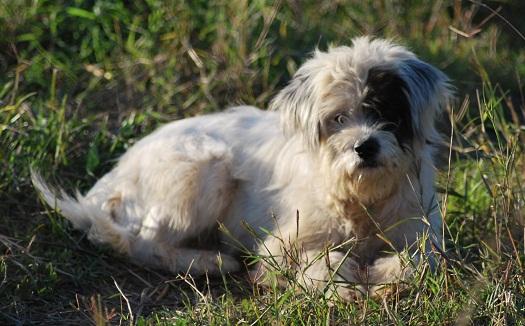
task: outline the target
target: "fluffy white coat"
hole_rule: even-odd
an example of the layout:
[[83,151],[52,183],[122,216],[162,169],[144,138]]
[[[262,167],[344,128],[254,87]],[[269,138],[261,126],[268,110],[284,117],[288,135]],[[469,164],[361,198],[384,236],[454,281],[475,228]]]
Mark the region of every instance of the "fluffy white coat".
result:
[[[92,241],[108,244],[137,262],[179,273],[188,271],[195,274],[237,271],[240,267],[237,257],[241,246],[256,251],[278,265],[297,271],[298,281],[311,289],[323,288],[332,280],[358,284],[363,292],[377,285],[403,279],[411,270],[396,253],[404,251],[414,259],[432,257],[433,248],[442,247],[442,224],[434,188],[433,144],[439,139],[433,122],[447,103],[450,93],[446,77],[436,69],[418,59],[406,49],[385,40],[356,38],[351,47],[337,47],[325,52],[317,51],[298,71],[289,85],[280,92],[272,102],[270,112],[243,105],[220,113],[172,122],[142,139],[123,155],[114,169],[99,180],[88,193],[74,198],[50,189],[37,174],[33,172],[33,182],[48,204],[55,207],[79,229],[86,230]],[[366,166],[363,158],[356,154],[358,144],[373,137],[378,148],[373,163]],[[391,98],[409,106],[409,130],[399,130],[403,118],[384,102]],[[218,243],[207,241],[206,236],[218,228],[219,223],[225,226]],[[345,285],[335,282],[334,291],[350,299],[351,294]],[[379,89],[376,100],[367,101],[374,87]],[[387,114],[395,122],[392,128],[385,127]],[[261,264],[258,271],[267,271],[271,264]],[[370,113],[369,105],[386,112]],[[411,137],[400,142],[403,132]]]

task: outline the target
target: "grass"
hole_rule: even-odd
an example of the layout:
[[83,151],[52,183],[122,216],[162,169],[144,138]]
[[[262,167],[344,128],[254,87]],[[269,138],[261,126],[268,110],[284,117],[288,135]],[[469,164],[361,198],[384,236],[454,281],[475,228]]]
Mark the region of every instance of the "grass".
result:
[[[491,1],[480,5],[477,1],[301,1],[184,1],[62,0],[54,1],[0,0],[0,266],[0,323],[5,324],[92,324],[121,323],[182,325],[205,324],[451,324],[525,325],[524,221],[525,209],[525,119],[523,85],[525,78],[525,42],[514,29],[525,31],[523,3]],[[439,182],[448,246],[441,272],[435,275],[422,271],[411,281],[404,296],[392,296],[384,300],[360,299],[353,303],[329,302],[315,295],[271,287],[263,289],[252,287],[243,274],[208,280],[177,276],[136,266],[111,251],[91,245],[80,232],[75,232],[60,216],[44,207],[31,187],[28,174],[30,166],[38,167],[49,180],[60,180],[65,188],[88,189],[129,146],[160,124],[176,119],[220,110],[231,104],[246,103],[263,107],[315,47],[324,49],[330,44],[347,44],[355,35],[368,34],[394,38],[449,74],[457,88],[457,102],[450,110],[451,127],[443,123],[449,149],[445,151]]]

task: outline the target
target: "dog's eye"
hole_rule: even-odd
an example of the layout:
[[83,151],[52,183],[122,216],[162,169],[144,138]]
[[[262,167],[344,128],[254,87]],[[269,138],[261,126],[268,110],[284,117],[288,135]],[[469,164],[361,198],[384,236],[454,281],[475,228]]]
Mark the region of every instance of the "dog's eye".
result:
[[341,113],[342,114],[338,114],[334,117],[334,121],[340,125],[344,125],[348,120],[348,117],[345,115]]

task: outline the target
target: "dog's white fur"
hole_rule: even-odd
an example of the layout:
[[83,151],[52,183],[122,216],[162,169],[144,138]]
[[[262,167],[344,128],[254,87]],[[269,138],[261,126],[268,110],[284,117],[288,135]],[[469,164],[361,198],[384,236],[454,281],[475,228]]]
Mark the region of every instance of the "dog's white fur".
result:
[[[396,253],[384,254],[385,249],[426,257],[432,256],[432,248],[442,246],[442,222],[437,205],[434,187],[433,145],[439,138],[433,122],[447,103],[450,93],[446,77],[436,69],[418,59],[405,48],[384,40],[363,37],[354,39],[352,46],[331,48],[326,52],[318,51],[300,67],[293,79],[272,101],[270,112],[246,106],[236,107],[221,113],[176,121],[161,128],[137,143],[123,155],[114,169],[97,182],[86,195],[77,194],[75,199],[62,192],[58,195],[44,183],[37,173],[33,173],[33,183],[49,205],[55,207],[79,229],[86,230],[92,241],[108,244],[140,263],[165,269],[175,273],[189,271],[194,274],[234,271],[241,267],[235,257],[239,243],[271,258],[276,264],[296,270],[300,282],[310,288],[321,288],[331,279],[364,284],[389,283],[404,277],[411,272]],[[403,82],[402,92],[410,106],[411,137],[404,148],[382,122],[367,118],[364,100],[370,90],[367,80],[372,69],[389,72]],[[354,148],[356,144],[373,136],[380,143],[376,167],[362,167],[362,160]],[[219,223],[227,230],[228,236],[221,233],[222,241],[205,249],[191,246],[188,242],[216,228]],[[337,292],[346,296],[345,287],[336,286]],[[259,244],[253,231],[264,240]]]

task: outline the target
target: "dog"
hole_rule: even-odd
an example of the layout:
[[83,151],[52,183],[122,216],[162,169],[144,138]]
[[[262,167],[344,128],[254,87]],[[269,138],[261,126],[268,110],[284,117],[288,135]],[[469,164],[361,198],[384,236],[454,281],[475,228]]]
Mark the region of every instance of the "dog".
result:
[[[407,279],[422,258],[436,266],[438,253],[443,249],[443,224],[436,197],[434,156],[441,137],[435,122],[448,105],[452,95],[449,79],[438,69],[420,60],[409,50],[388,40],[360,37],[353,39],[351,46],[332,47],[325,52],[317,50],[297,71],[290,82],[272,99],[268,112],[249,106],[235,107],[220,113],[184,119],[167,124],[133,145],[119,160],[115,168],[104,176],[84,196],[77,192],[75,198],[46,184],[37,172],[32,172],[33,184],[48,205],[59,210],[76,228],[86,231],[91,242],[107,244],[137,263],[177,273],[188,272],[193,275],[226,273],[240,270],[239,247],[247,248],[264,257],[253,274],[257,280],[277,266],[295,271],[298,282],[305,288],[339,295],[350,300],[356,287],[362,292],[376,294],[381,285]],[[210,240],[217,231],[219,241]]]

